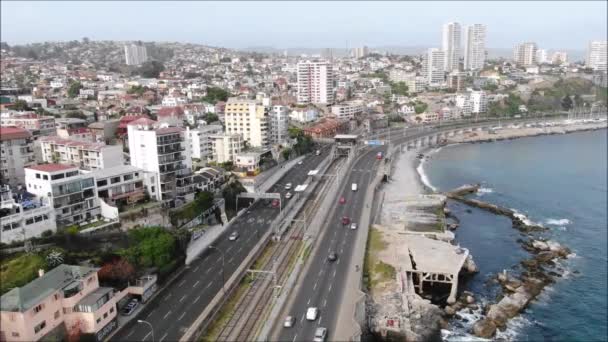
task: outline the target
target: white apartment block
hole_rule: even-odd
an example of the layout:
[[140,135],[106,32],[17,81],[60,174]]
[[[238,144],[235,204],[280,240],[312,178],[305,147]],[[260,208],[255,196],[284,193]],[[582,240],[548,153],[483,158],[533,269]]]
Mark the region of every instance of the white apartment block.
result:
[[607,57],[608,59],[608,46],[607,41],[603,41],[593,41],[589,42],[587,53],[586,62],[586,66],[596,71],[608,71]]
[[107,145],[104,143],[95,143],[77,140],[65,139],[56,137],[41,137],[38,141],[40,145],[42,154],[42,161],[50,163],[56,163],[74,165],[84,170],[94,170],[123,165],[124,161],[122,146],[118,145]]
[[459,61],[461,54],[461,25],[456,22],[451,22],[443,25],[442,36],[442,49],[446,55],[444,55],[445,61],[445,71],[451,71],[459,69]]
[[0,208],[2,209],[0,215],[1,228],[0,237],[0,242],[7,244],[16,241],[23,241],[35,237],[41,236],[43,232],[49,230],[55,233],[56,229],[54,208],[49,204],[48,200],[44,202],[38,199],[29,199],[22,203],[15,200],[9,186],[5,185],[0,188]]
[[458,94],[455,99],[455,104],[456,106],[459,110],[462,116],[470,116],[472,112],[472,105],[471,101],[470,96],[469,94]]
[[195,129],[186,128],[186,132],[191,151],[192,157],[206,163],[210,158],[212,159],[213,142],[210,136],[224,133],[222,125],[207,125],[205,126],[201,126]]
[[0,122],[2,126],[13,126],[23,128],[31,132],[34,137],[43,136],[49,136],[56,135],[56,127],[55,118],[51,116],[43,116],[33,113],[27,113],[13,112],[15,113],[10,113],[6,116],[3,115]]
[[363,114],[365,107],[363,102],[359,100],[354,100],[356,101],[351,101],[338,104],[332,106],[331,109],[332,114],[336,116],[339,119],[354,119],[356,115]]
[[145,46],[141,45],[134,44],[124,45],[125,56],[125,60],[127,65],[140,65],[147,61],[147,51]]
[[398,69],[392,69],[389,73],[389,77],[390,81],[395,82],[395,83],[402,82],[406,83],[417,75],[416,74],[415,72],[409,72],[404,70]]
[[517,44],[514,48],[513,54],[513,59],[516,64],[522,66],[528,66],[536,64],[537,62],[536,56],[537,52],[537,44],[532,42],[524,42],[526,43]]
[[538,49],[536,52],[536,62],[539,64],[545,64],[550,62],[549,58],[548,57],[548,53],[546,49]]
[[55,218],[58,226],[68,226],[81,223],[87,220],[97,218],[101,215],[101,211],[96,189],[94,176],[80,172],[78,168],[70,165],[54,164],[41,164],[25,168],[25,176],[26,188],[28,192],[35,195],[44,201],[48,200],[55,210]]
[[487,110],[487,102],[488,102],[486,94],[484,91],[472,91],[470,94],[470,98],[472,109],[472,113],[476,114],[481,113],[485,113]]
[[113,167],[106,168],[92,172],[96,182],[97,192],[97,196],[108,204],[115,206],[131,204],[137,202],[145,197],[145,180],[146,172],[140,168],[130,165],[121,165]]
[[464,60],[464,70],[479,70],[483,69],[485,63],[486,49],[485,51],[486,31],[486,26],[481,24],[476,24],[465,27]]
[[297,68],[297,88],[298,94],[297,99],[298,103],[303,104],[313,103],[318,104],[330,104],[334,102],[333,91],[333,84],[334,76],[332,64],[326,61],[303,61],[298,63]]
[[244,141],[243,137],[239,134],[219,134],[217,135],[211,135],[210,139],[212,142],[212,149],[211,154],[209,160],[217,163],[234,162],[237,154],[239,154],[243,149]]
[[568,53],[564,51],[555,51],[552,56],[551,61],[552,64],[556,65],[560,65],[566,63],[568,63]]
[[192,164],[190,147],[186,138],[185,129],[178,127],[173,127],[145,118],[141,118],[129,123],[127,127],[130,158],[131,165],[156,174],[153,181],[154,184],[150,186],[150,195],[155,194],[155,199],[170,207],[174,207],[186,202],[191,201],[194,197],[194,185],[192,181]]
[[290,119],[297,122],[304,123],[308,123],[316,121],[318,118],[319,114],[317,110],[312,108],[296,108],[291,111],[290,115]]
[[36,164],[33,147],[33,142],[31,133],[24,129],[16,127],[0,127],[0,183],[10,185],[14,187],[25,182],[25,175],[24,168]]
[[269,143],[269,117],[267,108],[263,105],[261,101],[235,98],[229,98],[226,104],[224,117],[226,128],[226,133],[231,134],[241,134],[251,147],[266,147]]
[[289,106],[279,105],[275,105],[271,107],[269,114],[269,122],[270,126],[269,143],[272,145],[281,145],[286,143],[289,137],[288,133],[288,129],[290,110]]
[[358,59],[366,57],[368,54],[369,56],[369,49],[367,46],[364,46],[356,48],[353,51],[354,57]]
[[426,53],[424,57],[423,68],[423,75],[426,77],[428,85],[433,86],[442,85],[445,81],[445,52],[437,48],[429,48]]

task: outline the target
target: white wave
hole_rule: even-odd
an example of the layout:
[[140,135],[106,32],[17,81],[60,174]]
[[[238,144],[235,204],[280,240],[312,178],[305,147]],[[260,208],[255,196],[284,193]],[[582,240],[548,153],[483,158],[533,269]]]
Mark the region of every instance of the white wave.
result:
[[563,226],[571,224],[571,221],[567,219],[548,219],[544,222],[546,222],[546,224],[552,225]]
[[514,216],[518,218],[524,223],[527,225],[534,226],[543,226],[529,219],[525,214],[521,213],[515,209],[511,208],[512,211],[513,209],[514,215]]
[[418,173],[423,184],[429,188],[433,191],[436,192],[438,189],[432,185],[425,172],[424,168],[425,160],[422,160],[416,169]]
[[495,339],[499,340],[514,341],[518,341],[518,336],[525,327],[530,325],[533,323],[529,319],[522,315],[520,315],[512,319],[507,322],[506,329],[503,331],[497,330],[496,334]]
[[492,193],[495,191],[491,188],[481,187],[477,190],[477,195],[480,196],[484,195],[482,194]]

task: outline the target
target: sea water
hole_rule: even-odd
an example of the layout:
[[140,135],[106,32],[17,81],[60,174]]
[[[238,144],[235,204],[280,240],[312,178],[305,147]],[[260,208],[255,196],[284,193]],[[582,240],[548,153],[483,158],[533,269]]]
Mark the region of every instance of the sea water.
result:
[[[432,154],[419,170],[423,173],[422,179],[440,191],[450,190],[464,184],[481,183],[482,187],[475,196],[481,200],[517,210],[529,220],[551,229],[545,235],[570,248],[574,254],[558,266],[564,270],[564,276],[548,287],[525,311],[521,316],[509,323],[507,330],[497,336],[512,340],[607,341],[607,333],[607,223],[608,197],[607,172],[607,129],[598,131],[525,138],[491,143],[448,146]],[[462,286],[478,294],[482,302],[494,302],[500,290],[490,279],[504,269],[518,271],[518,263],[529,255],[515,240],[522,237],[518,231],[512,228],[510,220],[458,203],[450,203],[450,207],[462,222],[456,232],[456,240],[460,245],[469,249],[481,271]],[[446,335],[453,334],[451,340],[468,339],[466,333],[481,314],[480,310],[455,319]]]

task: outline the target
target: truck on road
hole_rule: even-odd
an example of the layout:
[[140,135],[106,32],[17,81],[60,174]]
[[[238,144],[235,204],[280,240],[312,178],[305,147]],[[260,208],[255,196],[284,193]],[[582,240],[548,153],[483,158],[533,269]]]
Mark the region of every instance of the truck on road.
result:
[[352,183],[351,187],[352,191],[357,191],[357,183]]

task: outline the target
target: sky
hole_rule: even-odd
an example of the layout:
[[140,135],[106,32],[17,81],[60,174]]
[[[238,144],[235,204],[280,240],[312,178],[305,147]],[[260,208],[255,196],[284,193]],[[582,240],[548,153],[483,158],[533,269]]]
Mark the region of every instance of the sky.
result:
[[465,1],[383,2],[345,1],[327,2],[313,1],[303,2],[273,1],[265,2],[247,1],[243,2],[113,1],[91,2],[87,1],[45,2],[7,1],[1,0],[0,40],[13,44],[49,41],[81,40],[84,36],[94,40],[129,40],[186,42],[233,48],[259,47],[292,48],[339,48],[366,45],[371,47],[384,46],[441,46],[441,24],[455,20],[463,25],[479,23],[487,25],[486,46],[492,48],[511,48],[518,42],[534,41],[542,48],[584,50],[590,40],[607,40],[607,1],[545,1],[531,2]]

